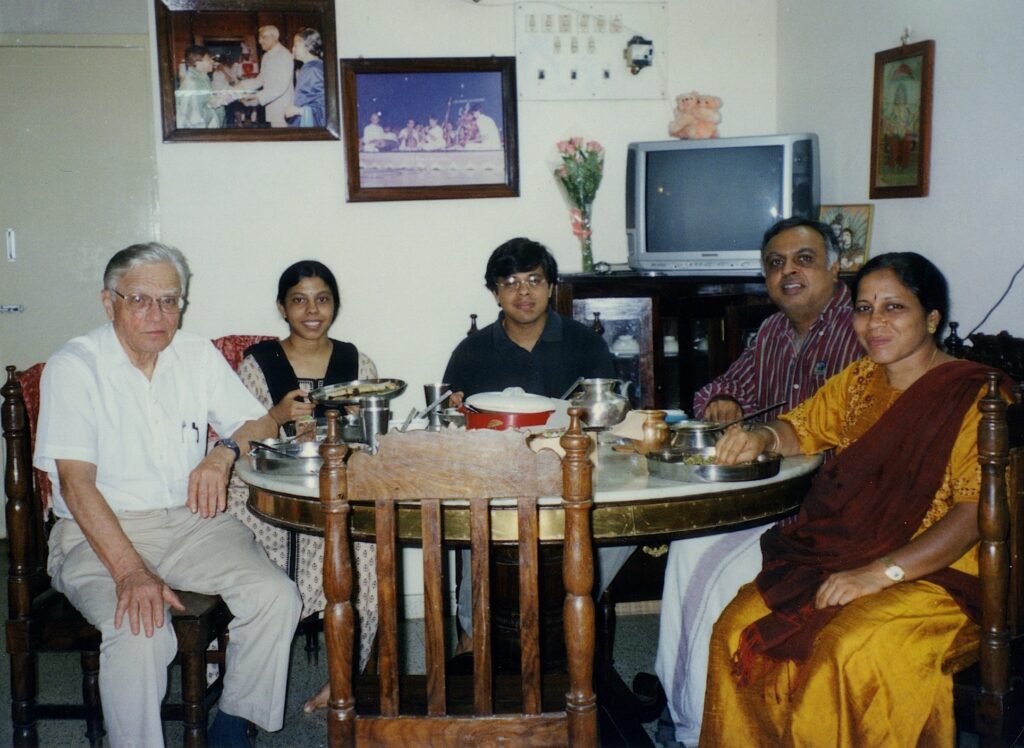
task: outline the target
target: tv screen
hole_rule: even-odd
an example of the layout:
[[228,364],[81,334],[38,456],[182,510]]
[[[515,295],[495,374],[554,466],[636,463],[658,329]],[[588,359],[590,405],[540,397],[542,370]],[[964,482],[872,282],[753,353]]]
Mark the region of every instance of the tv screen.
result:
[[[647,154],[646,212],[647,240],[646,251],[652,253],[702,250],[711,247],[724,251],[759,248],[763,233],[782,216],[783,198],[784,147],[779,146],[754,146],[712,150],[655,151]],[[718,206],[728,207],[729,221],[722,221]]]
[[817,136],[810,133],[799,133],[700,140],[658,141],[631,143],[627,153],[626,196],[626,235],[629,266],[643,272],[718,275],[756,275],[760,273],[760,246],[764,232],[779,220],[793,216],[817,218],[819,181]]

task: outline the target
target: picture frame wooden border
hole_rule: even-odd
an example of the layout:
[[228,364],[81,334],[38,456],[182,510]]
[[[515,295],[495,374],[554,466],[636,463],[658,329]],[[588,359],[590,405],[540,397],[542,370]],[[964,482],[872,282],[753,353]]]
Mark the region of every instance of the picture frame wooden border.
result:
[[[410,58],[340,59],[343,137],[346,157],[348,189],[347,202],[508,197],[519,197],[519,180],[515,57],[478,57],[474,58]],[[360,81],[376,74],[400,74],[406,76],[433,73],[450,73],[459,74],[500,73],[501,100],[500,129],[502,144],[500,160],[503,173],[501,181],[460,184],[412,184],[396,182],[392,185],[382,185],[383,178],[375,175],[369,167],[364,170],[365,151],[361,148],[361,125],[364,118],[359,113]],[[371,152],[367,155],[379,160],[380,156],[403,155]],[[440,176],[447,171],[446,167],[433,170]],[[444,150],[436,152],[458,155],[458,151]],[[430,173],[425,173],[421,179],[429,179]]]
[[[832,228],[837,234],[836,238],[839,246],[840,274],[854,274],[866,263],[869,253],[873,220],[873,204],[851,204],[849,205],[820,205],[819,220]],[[847,240],[843,235],[849,232]]]
[[870,163],[870,199],[927,197],[929,189],[933,78],[935,41],[927,40],[879,52],[875,54]]
[[[333,61],[337,59],[336,28],[334,0],[154,0],[156,21],[156,42],[163,142],[282,141],[336,140],[340,138],[337,71]],[[175,91],[181,41],[179,37],[181,24],[200,14],[235,14],[252,16],[246,23],[254,40],[260,26],[271,24],[281,28],[283,44],[294,24],[285,23],[289,16],[294,19],[311,19],[300,25],[311,25],[320,32],[323,44],[325,125],[321,127],[230,127],[212,129],[182,128],[177,127]],[[203,43],[199,40],[187,43]]]

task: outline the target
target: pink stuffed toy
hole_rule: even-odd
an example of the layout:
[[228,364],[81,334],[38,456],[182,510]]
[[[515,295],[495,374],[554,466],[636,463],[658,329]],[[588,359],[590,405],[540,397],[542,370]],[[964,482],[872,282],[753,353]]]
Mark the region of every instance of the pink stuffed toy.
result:
[[721,122],[721,115],[718,110],[722,105],[721,99],[714,96],[700,94],[696,90],[689,93],[677,96],[675,118],[669,125],[669,135],[683,139],[705,139],[718,137],[717,124]]

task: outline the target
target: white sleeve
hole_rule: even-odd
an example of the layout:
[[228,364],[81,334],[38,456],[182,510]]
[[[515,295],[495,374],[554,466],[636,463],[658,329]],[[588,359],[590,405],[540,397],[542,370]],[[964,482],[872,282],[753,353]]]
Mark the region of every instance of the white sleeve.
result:
[[237,375],[213,344],[209,343],[206,353],[206,368],[208,376],[208,399],[209,407],[208,420],[218,434],[224,436],[232,434],[247,421],[259,419],[267,414],[267,410],[243,384]]
[[94,464],[98,463],[97,428],[95,414],[99,407],[95,378],[86,365],[72,356],[59,353],[49,360],[43,370],[40,386],[40,410],[37,421],[36,441],[33,466],[49,473],[56,473],[56,460],[63,459],[77,460]]

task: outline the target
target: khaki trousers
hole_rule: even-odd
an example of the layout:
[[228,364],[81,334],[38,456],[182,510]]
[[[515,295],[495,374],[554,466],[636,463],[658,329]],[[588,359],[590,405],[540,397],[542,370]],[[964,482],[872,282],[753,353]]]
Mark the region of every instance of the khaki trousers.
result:
[[[250,720],[269,732],[282,728],[291,641],[302,609],[298,592],[286,575],[266,557],[249,530],[236,520],[223,514],[206,519],[184,508],[118,514],[120,524],[149,569],[175,589],[221,595],[234,616],[231,624],[224,689],[218,705],[222,711]],[[105,724],[111,746],[163,746],[160,706],[167,689],[167,669],[178,648],[168,612],[165,624],[148,639],[143,631],[133,636],[126,616],[119,630],[113,623],[117,597],[114,581],[73,520],[61,519],[56,523],[49,540],[49,571],[54,585],[101,632],[100,687]]]

